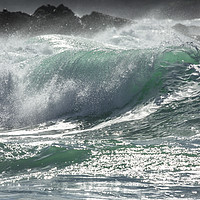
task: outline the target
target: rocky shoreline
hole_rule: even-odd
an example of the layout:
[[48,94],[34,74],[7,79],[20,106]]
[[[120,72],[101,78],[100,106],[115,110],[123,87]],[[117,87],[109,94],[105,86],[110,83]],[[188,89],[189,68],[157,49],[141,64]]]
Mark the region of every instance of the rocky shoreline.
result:
[[74,12],[70,9],[62,4],[56,7],[51,5],[44,5],[40,7],[31,15],[21,12],[10,12],[5,9],[0,13],[0,35],[21,34],[31,35],[50,34],[68,34],[79,35],[81,34],[85,36],[91,36],[98,31],[113,27],[118,28],[133,23],[132,20],[115,17],[107,15],[97,12],[93,12],[80,18],[80,17],[76,16]]

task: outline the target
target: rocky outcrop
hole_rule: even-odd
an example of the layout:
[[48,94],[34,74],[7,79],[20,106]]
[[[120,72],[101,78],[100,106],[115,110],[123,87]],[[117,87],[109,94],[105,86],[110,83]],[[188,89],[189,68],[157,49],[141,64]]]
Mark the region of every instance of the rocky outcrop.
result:
[[200,27],[198,26],[187,26],[179,23],[174,26],[172,28],[180,33],[184,35],[200,41]]
[[12,33],[10,34],[17,32],[17,31],[21,31],[27,29],[30,25],[32,17],[29,15],[25,13],[19,12],[10,12],[5,9],[4,8],[3,12],[0,12],[0,33],[5,34]]
[[89,15],[86,15],[81,18],[75,15],[73,11],[61,4],[57,7],[50,5],[44,5],[38,8],[33,14],[34,15],[29,15],[25,13],[19,12],[10,12],[4,9],[3,12],[0,12],[0,34],[7,34],[20,33],[33,35],[46,34],[75,34],[75,35],[79,34],[90,35],[101,30],[105,30],[106,28],[115,27],[120,27],[126,25],[132,21],[130,20],[124,19],[102,14],[103,13],[93,12]]
[[32,31],[36,33],[51,33],[70,34],[75,34],[79,33],[82,28],[82,25],[79,17],[75,16],[75,14],[68,8],[62,4],[57,7],[49,5],[45,6],[42,6],[36,10],[32,16],[33,18],[32,27]]
[[107,15],[97,12],[93,12],[89,15],[86,15],[81,18],[81,23],[82,21],[84,31],[88,33],[93,33],[113,27],[118,28],[126,25],[129,23],[131,23],[131,20],[129,20],[121,18],[111,16]]

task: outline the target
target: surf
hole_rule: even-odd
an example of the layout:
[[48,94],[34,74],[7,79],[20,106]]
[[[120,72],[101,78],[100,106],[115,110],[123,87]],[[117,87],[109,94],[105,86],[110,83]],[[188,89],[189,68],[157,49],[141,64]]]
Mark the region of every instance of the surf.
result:
[[[15,47],[8,57],[13,61],[13,68],[4,68],[1,77],[1,99],[5,100],[1,102],[1,118],[2,124],[7,124],[10,126],[23,126],[27,124],[35,124],[62,117],[95,117],[108,116],[117,110],[119,112],[125,108],[130,110],[139,104],[144,104],[152,98],[159,103],[161,96],[166,96],[170,91],[166,86],[170,75],[174,74],[173,70],[176,68],[176,74],[173,79],[180,73],[179,79],[184,79],[187,68],[193,65],[198,65],[199,61],[199,49],[189,44],[183,44],[180,46],[165,46],[162,48],[130,49],[126,49],[109,44],[104,44],[87,39],[77,38],[70,36],[49,35],[31,38],[24,42],[25,47]],[[42,45],[45,49],[39,49]],[[171,89],[176,90],[176,86]]]
[[164,21],[150,20],[139,20],[137,24],[119,29],[110,29],[99,33],[90,38],[61,35],[43,35],[35,37],[24,37],[14,36],[7,38],[0,38],[0,162],[1,182],[0,195],[4,199],[21,198],[40,199],[51,198],[57,198],[82,199],[86,198],[97,199],[107,198],[112,199],[126,198],[131,199],[151,198],[158,199],[196,198],[199,194],[199,126],[200,68],[199,43],[191,38],[183,36],[171,29],[175,22],[168,20]]

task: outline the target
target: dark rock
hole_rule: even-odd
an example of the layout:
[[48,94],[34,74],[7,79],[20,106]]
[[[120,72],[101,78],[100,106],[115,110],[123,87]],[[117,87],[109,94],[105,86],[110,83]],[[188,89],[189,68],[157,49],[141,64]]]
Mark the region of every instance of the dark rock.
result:
[[106,28],[115,27],[120,27],[132,22],[130,20],[114,17],[100,13],[96,12],[92,12],[90,15],[86,15],[81,18],[78,17],[73,13],[74,12],[62,4],[57,7],[50,5],[44,5],[40,7],[35,11],[33,15],[29,15],[25,13],[19,12],[10,12],[5,9],[0,14],[0,33],[7,34],[20,33],[32,35],[47,34],[84,34],[84,35],[88,34],[90,35],[101,30],[105,30]]
[[46,17],[47,15],[52,14],[55,12],[56,8],[55,6],[48,5],[46,6],[44,5],[42,6],[37,9],[36,10],[33,14],[34,17],[38,18],[42,17]]
[[44,6],[39,7],[33,14],[32,16],[36,17],[37,18],[43,17],[41,18],[45,17],[50,14],[55,13],[53,12],[57,9],[56,8],[55,6],[47,5],[48,6],[42,5]]
[[69,15],[74,16],[74,14],[72,10],[71,10],[67,7],[66,7],[62,4],[57,7],[53,6],[48,4],[49,5],[44,5],[40,7],[34,12],[33,16],[39,18],[43,18],[47,17],[46,18],[50,16],[61,16],[65,15],[69,16],[71,16]]
[[67,7],[66,7],[62,4],[61,4],[56,8],[55,13],[57,15],[64,15],[71,16],[69,15],[74,16],[74,14],[72,10]]
[[101,30],[106,30],[104,29],[109,28],[113,27],[118,28],[126,25],[131,23],[131,20],[129,20],[121,18],[111,16],[107,15],[97,12],[93,12],[89,15],[86,15],[81,18],[81,19],[83,25],[83,29],[87,32],[89,32],[93,33],[97,32]]
[[3,10],[4,13],[8,12],[8,11],[5,7]]
[[58,34],[56,33],[63,34],[75,34],[79,32],[82,27],[81,24],[80,19],[68,8],[62,4],[57,7],[49,5],[45,6],[42,6],[35,11],[33,15],[34,19],[33,20],[32,30],[34,33],[41,34]]
[[19,12],[10,12],[5,9],[4,8],[3,12],[0,12],[0,32],[3,33],[7,34],[14,33],[18,31],[22,31],[22,30],[27,28],[29,25],[31,20],[31,16],[25,13]]

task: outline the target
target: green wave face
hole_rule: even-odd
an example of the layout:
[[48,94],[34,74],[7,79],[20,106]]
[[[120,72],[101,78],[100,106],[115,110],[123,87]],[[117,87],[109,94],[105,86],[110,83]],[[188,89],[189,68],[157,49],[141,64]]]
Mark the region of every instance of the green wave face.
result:
[[[137,50],[121,50],[109,49],[103,50],[98,50],[66,51],[46,59],[30,73],[28,79],[29,83],[26,90],[31,94],[45,93],[46,88],[50,88],[50,91],[53,91],[52,99],[59,98],[63,108],[64,114],[72,112],[72,113],[77,112],[84,115],[97,115],[112,111],[113,109],[120,108],[127,104],[136,96],[140,93],[147,81],[153,76],[155,77],[160,76],[162,69],[157,69],[152,60],[151,59],[154,53],[155,52],[149,50],[144,52]],[[64,96],[59,96],[61,94]]]
[[[148,100],[153,95],[157,95],[156,93],[165,86],[166,77],[167,73],[170,73],[170,67],[177,68],[181,65],[188,66],[191,64],[198,64],[199,60],[198,53],[194,48],[172,47],[161,51],[157,49],[135,50],[108,49],[82,50],[73,50],[65,51],[47,58],[40,63],[29,75],[27,89],[29,95],[43,94],[50,91],[51,101],[50,103],[52,107],[57,107],[57,104],[60,104],[62,108],[62,113],[58,113],[55,115],[60,115],[72,113],[76,113],[82,115],[100,115],[116,109],[119,109],[130,103],[135,104]],[[180,70],[182,74],[178,74],[183,77],[185,72]]]
[[[13,78],[13,74],[6,74],[7,83],[1,90],[4,97],[7,101],[3,107],[6,113],[15,113],[12,119],[17,124],[23,124],[38,123],[48,120],[65,116],[79,117],[80,116],[96,117],[107,116],[116,111],[124,108],[131,109],[136,105],[147,102],[151,99],[157,99],[161,95],[165,95],[179,87],[190,79],[187,69],[190,65],[199,63],[199,54],[198,49],[188,45],[177,47],[167,47],[151,49],[124,49],[111,46],[105,46],[101,44],[81,39],[77,40],[68,38],[61,38],[63,44],[72,46],[69,48],[59,49],[49,55],[42,56],[37,59],[31,58],[25,66],[21,68],[23,76],[19,78]],[[35,38],[32,42],[44,44],[43,40]],[[169,81],[171,85],[169,89]],[[3,83],[6,80],[2,79]]]
[[[53,146],[49,146],[51,147],[44,148],[39,152],[35,153],[33,148],[32,151],[33,156],[26,158],[23,154],[21,155],[12,150],[13,155],[9,156],[15,158],[17,156],[13,154],[19,154],[16,159],[9,159],[1,160],[0,167],[0,172],[9,172],[22,171],[22,172],[27,169],[42,168],[46,168],[54,166],[57,167],[59,166],[60,168],[64,166],[72,165],[78,163],[80,163],[86,159],[88,159],[90,155],[90,151],[89,150],[77,149],[68,149],[60,147]],[[6,148],[5,150],[4,148],[5,154],[9,154],[9,152],[6,152]],[[5,158],[8,156],[4,156]],[[28,154],[28,152],[25,153]]]

